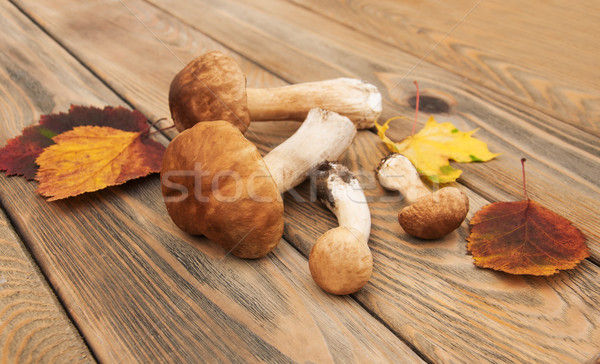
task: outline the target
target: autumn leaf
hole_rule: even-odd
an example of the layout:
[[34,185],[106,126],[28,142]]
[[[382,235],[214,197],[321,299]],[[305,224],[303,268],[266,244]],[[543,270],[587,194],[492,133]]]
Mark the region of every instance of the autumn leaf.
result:
[[582,260],[589,256],[588,248],[585,242],[585,236],[565,218],[531,200],[514,202],[497,202],[486,206],[476,213],[470,222],[471,228],[467,249],[473,255],[475,263],[478,267],[489,268],[514,274],[545,275],[552,275],[560,270],[573,268]]
[[39,124],[24,128],[22,135],[8,141],[6,146],[0,149],[0,171],[6,171],[6,175],[21,175],[30,180],[34,178],[38,169],[35,160],[46,147],[54,144],[53,137],[78,126],[94,125],[111,127],[125,131],[142,132],[149,130],[148,124],[144,115],[135,110],[131,110],[121,107],[112,107],[108,106],[102,109],[94,107],[78,106],[72,105],[68,113],[49,114],[41,116]]
[[526,158],[522,158],[523,188],[525,200],[516,202],[497,202],[486,206],[476,213],[470,222],[471,230],[468,240],[467,250],[474,256],[475,265],[514,274],[545,275],[552,275],[560,270],[573,268],[582,260],[589,256],[589,251],[585,242],[586,238],[571,222],[563,217],[531,200],[527,196],[527,189],[525,167]]
[[109,127],[85,126],[80,126],[56,136],[52,139],[56,144],[48,147],[40,154],[36,161],[40,167],[36,177],[40,184],[37,191],[52,201],[101,189],[109,186],[121,184],[128,180],[159,171],[164,149],[162,145],[150,139],[147,132],[129,132]]
[[22,135],[8,141],[6,146],[0,149],[0,170],[4,170],[7,176],[17,175],[21,175],[30,180],[34,178],[38,168],[37,164],[35,164],[35,160],[43,150],[45,148],[53,143],[51,138],[57,134],[55,132],[39,125],[27,127],[23,130]]
[[499,155],[489,151],[486,143],[472,137],[476,130],[465,132],[459,131],[451,122],[439,123],[431,116],[423,129],[416,134],[408,137],[400,142],[394,142],[386,136],[386,132],[389,128],[389,123],[396,118],[389,119],[383,125],[375,124],[380,138],[392,152],[400,153],[408,158],[422,175],[426,176],[435,183],[444,183],[453,182],[461,175],[462,171],[449,165],[449,160],[463,163],[474,162],[484,162],[490,160]]

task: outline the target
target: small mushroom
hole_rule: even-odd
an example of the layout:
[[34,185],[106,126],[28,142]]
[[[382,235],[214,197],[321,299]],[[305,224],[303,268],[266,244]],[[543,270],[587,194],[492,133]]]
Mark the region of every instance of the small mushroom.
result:
[[309,269],[314,280],[322,289],[333,294],[342,295],[353,293],[357,291],[367,283],[371,275],[373,262],[371,252],[368,246],[371,224],[371,217],[367,201],[358,181],[346,167],[336,162],[324,162],[317,169],[317,196],[337,217],[339,226],[328,231],[319,238],[311,250],[309,258]]
[[266,255],[277,245],[283,235],[283,206],[280,194],[302,182],[308,173],[324,160],[338,158],[350,145],[356,134],[356,128],[348,118],[320,109],[310,111],[304,123],[290,138],[262,158],[254,144],[247,140],[237,128],[227,121],[217,121],[200,123],[176,136],[168,146],[163,159],[161,174],[162,192],[169,215],[177,226],[190,234],[203,235],[216,242],[236,256],[244,258],[256,258]]
[[465,219],[469,209],[469,199],[462,191],[454,187],[445,187],[433,193],[423,184],[417,171],[410,161],[404,156],[397,153],[393,153],[383,159],[377,169],[377,177],[381,185],[387,189],[400,191],[409,205],[403,208],[398,215],[399,223],[406,232],[421,239],[436,239],[446,235],[459,227]]
[[171,84],[169,94],[169,106],[176,127],[180,132],[202,121],[225,120],[235,124],[244,134],[252,120],[258,121],[265,120],[303,120],[311,108],[321,108],[339,113],[353,120],[359,129],[373,127],[381,112],[381,95],[375,86],[355,79],[345,78],[316,82],[304,83],[275,88],[261,89],[246,88],[246,78],[235,60],[218,51],[211,51],[193,60],[176,75]]

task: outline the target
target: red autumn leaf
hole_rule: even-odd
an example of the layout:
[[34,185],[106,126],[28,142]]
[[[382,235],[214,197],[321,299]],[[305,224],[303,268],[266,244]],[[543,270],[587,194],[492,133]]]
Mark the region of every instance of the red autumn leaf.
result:
[[531,200],[514,202],[497,202],[486,206],[476,213],[470,222],[471,232],[469,237],[468,250],[473,256],[477,266],[502,271],[513,274],[552,275],[560,270],[573,268],[582,260],[589,256],[588,248],[585,242],[585,236],[565,218]]
[[108,127],[86,126],[80,126],[54,137],[55,144],[45,149],[36,160],[40,167],[36,177],[39,182],[38,192],[47,197],[51,201],[73,196],[86,192],[95,191],[109,186],[121,184],[130,179],[141,177],[160,170],[161,162],[165,147],[148,137],[148,132],[128,132]]
[[53,137],[78,126],[94,125],[111,127],[125,131],[140,132],[147,132],[149,127],[143,114],[137,111],[132,111],[122,107],[112,107],[108,106],[103,109],[98,108],[72,105],[68,113],[49,114],[41,116],[39,124],[25,128],[22,135],[8,141],[6,146],[0,149],[0,171],[6,171],[7,176],[16,175],[21,175],[30,180],[34,178],[38,169],[35,160],[46,147],[54,144]]

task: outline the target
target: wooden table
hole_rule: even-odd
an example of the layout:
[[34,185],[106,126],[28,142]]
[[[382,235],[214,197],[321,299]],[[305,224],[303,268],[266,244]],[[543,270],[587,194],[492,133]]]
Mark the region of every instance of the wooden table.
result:
[[[406,235],[395,221],[403,202],[377,202],[385,193],[373,178],[372,169],[387,152],[373,131],[360,131],[342,161],[360,176],[371,202],[374,271],[370,284],[352,296],[339,297],[326,294],[314,284],[308,272],[307,255],[316,238],[336,224],[335,217],[319,203],[306,201],[309,191],[306,185],[285,196],[285,235],[278,247],[265,258],[251,261],[237,259],[204,238],[189,236],[175,227],[165,211],[157,174],[95,193],[50,203],[35,193],[36,183],[0,174],[0,195],[4,213],[0,217],[0,358],[2,362],[299,362],[582,363],[600,353],[600,68],[600,6],[598,2],[467,0],[447,1],[289,0],[121,0],[15,0],[0,3],[0,116],[2,145],[44,114],[68,110],[70,104],[124,106],[139,109],[153,124],[168,125],[167,94],[170,80],[188,61],[209,50],[221,50],[240,61],[251,86],[266,87],[345,76],[361,78],[377,85],[385,96],[381,121],[396,115],[413,115],[414,80],[418,80],[425,96],[420,119],[421,126],[430,113],[465,130],[480,128],[476,135],[502,156],[490,162],[466,165],[458,186],[470,196],[471,215],[489,202],[522,200],[520,157],[527,157],[529,196],[569,219],[587,235],[591,256],[575,269],[548,277],[513,276],[475,267],[466,252],[467,223],[444,239],[424,242]],[[299,124],[294,122],[254,123],[247,135],[264,153],[292,134]],[[396,141],[410,134],[410,120],[394,122],[390,134]]]

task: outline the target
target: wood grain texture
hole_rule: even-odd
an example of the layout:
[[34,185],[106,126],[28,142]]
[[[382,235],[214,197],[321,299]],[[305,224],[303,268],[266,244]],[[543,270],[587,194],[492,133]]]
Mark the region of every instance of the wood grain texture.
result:
[[[373,133],[361,132],[343,161],[361,176],[371,198],[390,197],[391,201],[372,201],[371,206],[374,223],[373,236],[370,243],[374,251],[375,271],[372,282],[354,297],[429,359],[438,362],[582,362],[597,353],[600,334],[598,267],[586,260],[578,269],[548,278],[516,277],[476,268],[465,254],[466,225],[442,241],[424,242],[407,237],[396,224],[396,211],[403,205],[394,195],[383,191],[373,179],[372,169],[385,152]],[[166,9],[288,80],[298,81],[354,74],[392,89],[415,59],[353,33],[296,8],[274,4],[272,11],[259,11],[241,3],[222,1],[221,2],[161,3]],[[510,146],[515,155],[538,133],[552,134],[566,128],[567,141],[557,147],[580,154],[583,146],[597,146],[595,138],[563,123],[477,86],[466,86],[458,76],[428,65],[417,72],[427,88],[457,97],[456,110],[445,116],[466,129],[480,122],[482,138],[497,147]],[[52,3],[58,10],[51,11],[47,2],[19,1],[25,8],[113,87],[134,100],[151,99],[163,93],[166,82],[160,72],[170,73],[176,64],[165,59],[154,78],[145,80],[144,95],[134,94],[121,76],[129,72],[135,77],[143,77],[133,65],[144,61],[143,51],[129,52],[127,62],[95,56],[87,51],[102,44],[110,44],[124,53],[129,39],[150,49],[159,49],[159,42],[134,31],[123,32],[104,25],[103,31],[71,19],[114,18],[120,13],[110,5],[100,3],[73,8],[65,1]],[[199,281],[210,287],[212,274],[227,278],[226,274],[206,263],[207,257],[220,257],[214,247],[199,238],[193,246],[203,253],[173,253],[189,246],[177,242],[184,237],[167,222],[152,189],[136,185],[103,192],[89,198],[113,200],[120,208],[99,214],[101,222],[121,210],[125,216],[114,217],[108,227],[123,221],[126,226],[143,226],[140,241],[123,245],[145,252],[155,250],[164,261],[172,254]],[[304,185],[286,196],[286,238],[305,254],[318,236],[336,224],[333,217],[325,208],[309,200],[310,186]],[[487,176],[464,178],[474,189],[467,189],[474,211],[492,199],[517,196],[520,192],[518,177],[513,185],[509,158],[465,168],[470,175],[479,168],[487,168]],[[204,42],[204,36],[141,2],[126,2],[156,30],[177,28],[191,44]],[[554,206],[562,205],[565,192],[553,185],[568,177],[559,187],[571,192],[584,164],[593,165],[597,152],[591,152],[591,162],[559,161],[571,175],[546,181],[554,195]],[[254,123],[255,140],[263,152],[294,128],[281,124],[264,128]],[[407,79],[386,102],[387,115],[410,111],[404,99],[411,94],[412,87]],[[543,182],[544,177],[536,174],[553,170],[543,161],[534,162],[533,183]],[[517,139],[504,138],[507,125],[510,133],[518,135],[521,130],[530,131]],[[146,235],[145,229],[167,245],[164,249]],[[248,263],[231,261],[232,269],[243,269]],[[591,216],[579,226],[598,226]],[[160,272],[165,266],[152,260],[150,267]],[[528,147],[539,153],[543,149],[535,143]],[[281,260],[279,250],[267,261]],[[263,300],[256,299],[250,307],[262,306]],[[217,290],[229,292],[229,282]],[[523,127],[517,119],[529,116]],[[147,260],[144,256],[135,260],[141,264]],[[116,38],[125,45],[109,43]],[[574,213],[578,219],[584,213],[578,210]],[[173,288],[179,287],[182,280],[178,278]],[[167,30],[158,37],[174,34]],[[145,105],[146,109],[166,106]],[[89,229],[100,229],[90,222]],[[143,208],[137,204],[152,204]],[[109,256],[108,261],[120,261]]]
[[600,5],[592,0],[580,0],[569,3],[554,1],[533,1],[527,2],[491,0],[481,1],[465,0],[449,2],[431,1],[410,2],[353,0],[339,1],[294,0],[293,2],[413,55],[440,66],[467,79],[525,103],[532,108],[542,111],[600,136],[600,76],[596,75],[600,64],[600,57],[595,50],[600,47],[600,40],[594,35],[600,33],[600,24],[597,20]]
[[[512,362],[567,363],[583,362],[598,350],[600,335],[600,317],[598,303],[600,296],[600,285],[597,279],[600,269],[589,261],[584,261],[577,269],[546,278],[540,277],[522,277],[476,268],[466,253],[467,221],[455,232],[440,240],[426,241],[411,237],[403,232],[397,221],[397,213],[404,205],[399,194],[384,191],[375,180],[372,169],[364,166],[374,166],[387,152],[382,148],[372,148],[378,138],[371,133],[361,132],[342,162],[358,175],[369,201],[373,222],[371,238],[369,244],[373,253],[374,273],[369,284],[354,296],[433,362],[502,363]],[[304,184],[296,191],[299,197],[286,200],[286,225],[285,238],[307,255],[319,236],[336,225],[335,217],[323,206],[316,212],[314,205],[304,202],[311,199],[310,186]],[[470,200],[470,211],[468,219],[488,201],[462,185],[455,185],[466,192]]]
[[[503,153],[501,157],[489,163],[464,165],[462,183],[492,201],[521,199],[520,158],[528,157],[528,175],[531,197],[569,219],[588,236],[593,258],[596,262],[600,262],[600,222],[596,217],[600,212],[597,202],[600,198],[600,138],[514,100],[438,67],[433,66],[370,37],[287,2],[259,0],[248,3],[235,0],[200,0],[184,2],[169,0],[148,0],[175,14],[204,32],[291,82],[298,82],[344,76],[352,76],[364,79],[378,86],[384,95],[383,119],[399,115],[412,115],[413,111],[408,104],[414,93],[413,79],[417,79],[424,94],[431,96],[430,102],[422,103],[422,107],[436,114],[438,121],[451,121],[461,130],[481,129],[477,133],[478,138],[488,143],[492,151]],[[411,119],[392,123],[389,134],[392,139],[398,140],[410,134]],[[440,107],[434,102],[440,100],[448,105],[447,113],[439,113]],[[422,126],[428,116],[424,111],[420,118]]]
[[4,213],[0,212],[0,363],[65,362],[90,363],[94,360],[73,324],[66,315],[62,307],[20,240],[12,229]]
[[[12,5],[3,2],[0,6],[3,15],[0,20],[0,46],[3,50],[0,54],[0,112],[2,123],[0,143],[4,144],[5,140],[19,134],[23,126],[38,120],[40,115],[58,110],[66,110],[72,102],[79,102],[98,106],[102,105],[100,93],[108,90],[101,83],[83,69],[74,59],[43,35],[41,31]],[[38,269],[23,244],[12,229],[4,213],[0,213],[0,363],[31,362],[94,362],[93,358],[74,325],[67,316],[44,277]],[[64,92],[56,93],[51,89],[56,86],[64,88]],[[115,96],[106,99],[117,104],[121,101]],[[66,83],[72,88],[65,88]]]
[[[0,27],[4,30],[0,35],[0,45],[2,49],[0,53],[0,117],[2,121],[2,130],[0,136],[2,141],[20,134],[23,126],[39,120],[40,115],[60,111],[67,111],[72,103],[101,107],[109,103],[113,105],[126,105],[119,97],[107,93],[107,88],[58,45],[53,43],[41,30],[9,2],[3,2],[1,7],[3,15],[0,19]],[[59,93],[53,88],[61,88]]]
[[[595,70],[600,66],[600,56],[594,51],[599,41],[594,35],[600,30],[596,17],[598,6],[594,1],[584,0],[568,5],[553,1],[532,1],[525,5],[512,1],[457,1],[450,3],[435,1],[406,2],[353,0],[345,1],[317,1],[313,0],[237,2],[200,1],[195,4],[180,4],[173,0],[149,0],[174,13],[186,11],[188,16],[205,17],[204,22],[215,28],[212,32],[219,33],[222,28],[206,8],[215,7],[220,16],[252,23],[257,31],[275,38],[274,47],[284,47],[289,40],[298,41],[294,35],[285,35],[290,30],[273,18],[269,24],[258,20],[260,16],[244,8],[256,8],[292,23],[307,24],[306,32],[321,34],[332,39],[332,43],[344,42],[354,49],[372,51],[367,44],[374,40],[385,48],[389,56],[397,54],[391,50],[399,50],[414,55],[415,62],[404,69],[402,75],[420,75],[420,65],[435,64],[459,76],[463,80],[484,86],[495,94],[502,94],[509,100],[520,103],[600,136],[598,117],[600,113],[600,91]],[[265,49],[258,49],[259,40],[248,45],[258,55],[267,56]],[[189,6],[203,9],[204,14],[189,13]],[[231,30],[243,38],[252,39],[253,35]],[[281,32],[269,34],[265,28],[278,27]],[[327,46],[327,42],[313,45],[321,51]],[[355,41],[364,42],[367,46],[354,47]],[[309,16],[305,9],[324,16]],[[376,55],[382,61],[388,57]]]
[[[63,31],[70,33],[70,37],[60,37],[60,42],[65,44],[72,53],[103,80],[118,78],[120,82],[110,83],[116,92],[153,121],[163,118],[168,119],[157,124],[161,126],[172,126],[167,100],[170,82],[177,72],[194,58],[210,50],[229,51],[226,47],[150,6],[139,1],[121,1],[104,11],[107,5],[102,3],[73,7],[73,1],[65,1],[50,1],[37,3],[39,11],[28,11],[27,3],[14,2],[19,6],[50,32],[58,26]],[[265,71],[252,62],[236,54],[230,54],[240,65],[247,77],[249,86],[273,87],[285,85],[285,82]],[[88,18],[84,17],[92,13],[94,6],[98,7],[97,14]],[[162,85],[149,93],[148,86]],[[98,51],[99,47],[110,47],[110,51]],[[53,17],[41,17],[37,14],[55,15]],[[177,132],[169,131],[167,135],[174,136]],[[128,42],[118,42],[120,38]]]
[[[308,273],[306,260],[284,241],[268,258],[251,261],[237,259],[205,239],[192,237],[179,230],[168,217],[163,204],[158,177],[154,175],[121,186],[52,203],[47,202],[35,193],[35,184],[19,178],[0,177],[0,199],[9,214],[98,359],[104,362],[152,362],[156,361],[195,362],[213,361],[226,362],[421,362],[420,358],[389,330],[349,297],[334,297],[324,293],[313,283]],[[67,20],[100,19],[101,32],[85,20],[78,30],[97,40],[118,41],[115,47],[102,46],[126,58],[105,56],[104,60],[122,64],[121,68],[94,68],[98,74],[113,74],[121,79],[121,92],[149,112],[166,112],[166,97],[156,107],[155,103],[167,88],[170,76],[180,68],[179,59],[172,57],[162,59],[163,66],[149,76],[142,60],[156,53],[156,39],[119,2],[71,5],[70,10],[82,11]],[[297,123],[278,123],[279,133],[266,133],[269,123],[253,127],[251,133],[257,139],[264,138],[261,149],[268,150],[297,127]],[[55,59],[69,56],[47,37],[30,28],[32,40],[24,42],[24,47],[33,45],[56,52]],[[283,83],[247,61],[256,84]],[[49,97],[85,86],[79,81],[51,84]],[[88,86],[99,90],[97,100],[115,101],[115,95],[91,77]],[[215,45],[209,40],[192,32],[195,51]],[[158,22],[157,27],[178,22],[148,10],[146,14]],[[10,116],[16,130],[35,121]],[[128,87],[142,87],[147,96],[138,98]],[[28,100],[22,98],[10,104],[16,111]],[[41,66],[36,72],[43,74],[49,71]],[[97,50],[98,43],[89,45]]]
[[249,261],[236,258],[204,238],[195,238],[180,231],[168,218],[162,200],[158,178],[147,178],[124,186],[49,204],[34,193],[34,186],[20,179],[0,177],[3,203],[11,213],[11,218],[17,226],[27,229],[24,235],[38,261],[58,291],[97,357],[108,362],[170,360],[178,362],[219,361],[291,361],[338,362],[395,361],[418,362],[419,358],[404,344],[349,297],[333,297],[321,291],[309,277],[306,260],[284,241],[265,259]]

